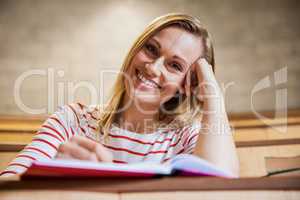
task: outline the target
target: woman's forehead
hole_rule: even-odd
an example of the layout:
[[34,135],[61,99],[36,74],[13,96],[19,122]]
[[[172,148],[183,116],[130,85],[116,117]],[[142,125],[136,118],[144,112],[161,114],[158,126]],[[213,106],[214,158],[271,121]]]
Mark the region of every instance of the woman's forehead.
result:
[[182,58],[187,61],[188,64],[191,64],[195,59],[199,57],[202,52],[203,46],[201,38],[198,36],[193,34],[186,31],[181,28],[175,27],[168,27],[161,30],[156,33],[148,40],[152,40],[158,43],[159,46],[161,47],[162,51],[167,51],[168,53],[176,55]]

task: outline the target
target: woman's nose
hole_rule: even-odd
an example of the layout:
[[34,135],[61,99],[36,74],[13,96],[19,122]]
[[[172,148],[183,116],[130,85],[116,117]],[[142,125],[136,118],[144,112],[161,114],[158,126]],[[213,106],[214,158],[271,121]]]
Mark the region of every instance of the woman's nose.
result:
[[162,56],[160,57],[153,62],[150,67],[147,68],[147,69],[149,73],[149,75],[159,77],[163,71],[164,67],[164,57]]

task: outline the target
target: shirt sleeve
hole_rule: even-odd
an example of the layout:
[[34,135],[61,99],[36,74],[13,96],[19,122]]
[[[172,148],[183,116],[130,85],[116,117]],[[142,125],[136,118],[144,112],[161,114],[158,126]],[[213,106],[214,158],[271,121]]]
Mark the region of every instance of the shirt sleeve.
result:
[[195,122],[188,128],[187,135],[184,140],[183,145],[183,152],[181,153],[191,154],[193,153],[196,146],[196,145],[200,131],[201,127],[201,124],[197,122],[197,123]]
[[73,131],[78,127],[74,105],[66,105],[61,107],[44,122],[35,135],[30,143],[16,156],[14,160],[10,162],[8,166],[0,175],[1,176],[7,176],[15,174],[19,174],[25,172],[30,165],[32,161],[36,160],[49,159],[54,158],[57,153],[59,145],[69,140],[77,131]]

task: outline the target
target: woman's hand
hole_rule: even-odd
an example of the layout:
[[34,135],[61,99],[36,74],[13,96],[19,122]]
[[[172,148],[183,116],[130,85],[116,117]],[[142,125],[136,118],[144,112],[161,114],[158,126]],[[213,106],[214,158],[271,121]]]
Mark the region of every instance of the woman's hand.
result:
[[200,59],[192,66],[191,70],[195,78],[190,78],[189,82],[190,84],[186,86],[186,94],[192,96],[192,92],[203,105],[203,109],[201,121],[201,128],[195,149],[194,154],[220,167],[238,177],[239,173],[239,164],[234,142],[225,109],[223,95],[213,72],[212,67],[205,59]]
[[91,161],[108,162],[112,162],[113,158],[112,154],[101,144],[82,136],[73,136],[69,141],[60,145],[57,153],[56,158],[61,159],[71,159],[86,160]]
[[190,76],[186,79],[187,81],[185,85],[185,90],[188,97],[192,94],[196,96],[199,101],[203,104],[215,103],[218,101],[213,101],[221,98],[222,101],[222,94],[214,74],[212,66],[203,58],[198,59],[193,66],[191,66]]

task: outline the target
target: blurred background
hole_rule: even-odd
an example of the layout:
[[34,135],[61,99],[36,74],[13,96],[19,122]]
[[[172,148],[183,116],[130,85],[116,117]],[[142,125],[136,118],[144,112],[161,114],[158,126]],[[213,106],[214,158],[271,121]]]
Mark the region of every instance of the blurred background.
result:
[[22,0],[0,0],[0,151],[0,171],[30,141],[47,115],[55,111],[57,106],[78,101],[87,104],[103,104],[108,96],[111,87],[126,55],[137,36],[142,32],[147,24],[157,17],[172,12],[182,12],[198,17],[208,29],[213,39],[216,56],[216,76],[224,92],[226,106],[234,132],[234,136],[239,155],[241,168],[241,176],[262,176],[277,171],[293,168],[300,168],[300,80],[300,5],[300,0],[181,0],[91,0],[87,1],[75,0]]
[[[0,114],[9,115],[20,115],[45,114],[54,112],[58,105],[79,101],[87,104],[104,103],[116,74],[107,72],[104,77],[100,72],[112,70],[118,71],[126,54],[136,38],[150,21],[159,16],[171,12],[181,12],[190,14],[199,18],[208,29],[213,39],[216,55],[216,76],[220,83],[226,90],[225,94],[227,111],[231,113],[251,112],[251,92],[253,108],[257,111],[270,111],[276,109],[276,91],[286,88],[287,96],[286,108],[292,109],[300,107],[300,82],[296,79],[300,79],[300,21],[300,2],[296,0],[254,0],[250,1],[242,0],[228,0],[224,1],[214,0],[195,1],[191,0],[167,0],[163,1],[155,0],[144,1],[136,0],[97,0],[87,1],[75,0],[45,1],[27,0],[23,1],[9,0],[0,0],[0,88],[1,94]],[[256,86],[264,77],[268,77],[268,86],[254,92]],[[283,80],[287,75],[286,80],[278,83],[274,80],[274,73],[279,70]],[[21,107],[22,104],[38,112],[31,112]]]

